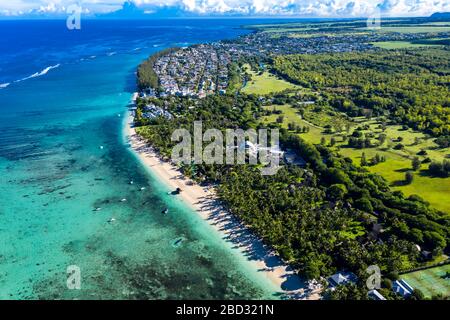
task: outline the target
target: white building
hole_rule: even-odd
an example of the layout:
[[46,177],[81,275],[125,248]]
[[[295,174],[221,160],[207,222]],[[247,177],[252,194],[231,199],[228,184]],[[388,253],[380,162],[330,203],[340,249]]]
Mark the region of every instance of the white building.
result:
[[392,288],[395,293],[400,295],[404,297],[411,295],[414,290],[405,280],[401,279],[402,280],[397,280],[393,283],[393,287]]
[[369,298],[373,299],[374,300],[388,300],[382,295],[377,290],[373,289],[372,291],[371,289],[368,293]]
[[357,276],[351,272],[339,272],[335,274],[334,274],[328,278],[328,281],[331,287],[336,287],[340,285],[344,285],[348,283],[356,283],[357,279]]

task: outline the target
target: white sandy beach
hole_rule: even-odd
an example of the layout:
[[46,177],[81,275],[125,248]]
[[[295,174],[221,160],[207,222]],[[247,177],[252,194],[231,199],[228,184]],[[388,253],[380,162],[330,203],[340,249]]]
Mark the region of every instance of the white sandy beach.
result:
[[290,266],[285,263],[247,228],[243,225],[231,214],[222,208],[216,199],[214,191],[210,188],[201,186],[184,177],[176,167],[165,161],[161,160],[148,144],[136,134],[131,116],[128,116],[125,133],[132,149],[136,152],[140,159],[162,182],[167,184],[172,189],[179,188],[183,190],[179,196],[216,230],[222,235],[225,241],[229,241],[254,263],[256,268],[264,274],[283,293],[294,299],[301,299],[316,300],[320,298],[317,292],[308,291],[307,286],[293,271]]

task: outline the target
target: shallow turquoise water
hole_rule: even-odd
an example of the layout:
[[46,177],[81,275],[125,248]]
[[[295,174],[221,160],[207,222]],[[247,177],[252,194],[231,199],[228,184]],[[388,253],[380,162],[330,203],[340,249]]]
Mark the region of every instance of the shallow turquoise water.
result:
[[[110,43],[105,52],[117,49],[118,53],[113,55],[97,53],[103,47],[84,45],[85,51],[78,48],[72,56],[64,56],[63,64],[42,76],[13,84],[0,92],[0,299],[192,299],[277,298],[276,289],[252,264],[182,202],[167,194],[167,188],[146,171],[125,144],[121,129],[134,85],[134,71],[138,63],[156,49],[147,42],[147,49],[134,50],[132,45],[128,50],[119,40],[113,40],[120,44],[120,49]],[[66,269],[71,264],[81,268],[81,290],[68,290]],[[200,41],[214,37],[201,34],[191,42]],[[88,57],[94,50],[98,56],[81,60],[79,52]],[[162,215],[161,210],[167,206],[170,210],[170,215]],[[173,39],[174,45],[181,39]]]

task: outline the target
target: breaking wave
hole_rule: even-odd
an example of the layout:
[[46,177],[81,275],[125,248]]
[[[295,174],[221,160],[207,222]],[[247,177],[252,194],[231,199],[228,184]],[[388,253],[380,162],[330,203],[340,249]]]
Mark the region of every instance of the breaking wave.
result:
[[19,82],[34,78],[39,77],[45,75],[51,70],[59,67],[61,65],[59,64],[56,65],[47,67],[41,71],[39,72],[37,72],[27,77],[23,78],[19,80],[14,81],[16,82]]

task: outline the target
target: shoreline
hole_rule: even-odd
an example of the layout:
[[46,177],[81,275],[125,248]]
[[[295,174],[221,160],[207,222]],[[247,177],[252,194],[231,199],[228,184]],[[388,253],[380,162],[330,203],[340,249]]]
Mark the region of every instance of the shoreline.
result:
[[259,272],[263,272],[264,276],[283,294],[289,299],[318,300],[320,296],[317,290],[312,291],[308,289],[308,285],[301,278],[295,274],[294,270],[261,241],[256,235],[222,207],[218,201],[217,197],[211,187],[202,187],[181,174],[178,168],[166,161],[161,160],[156,152],[135,132],[132,114],[128,110],[124,127],[125,141],[129,143],[131,149],[140,160],[161,182],[173,189],[179,188],[183,190],[178,196],[217,232],[218,232],[223,240],[232,243],[247,259],[253,263]]

